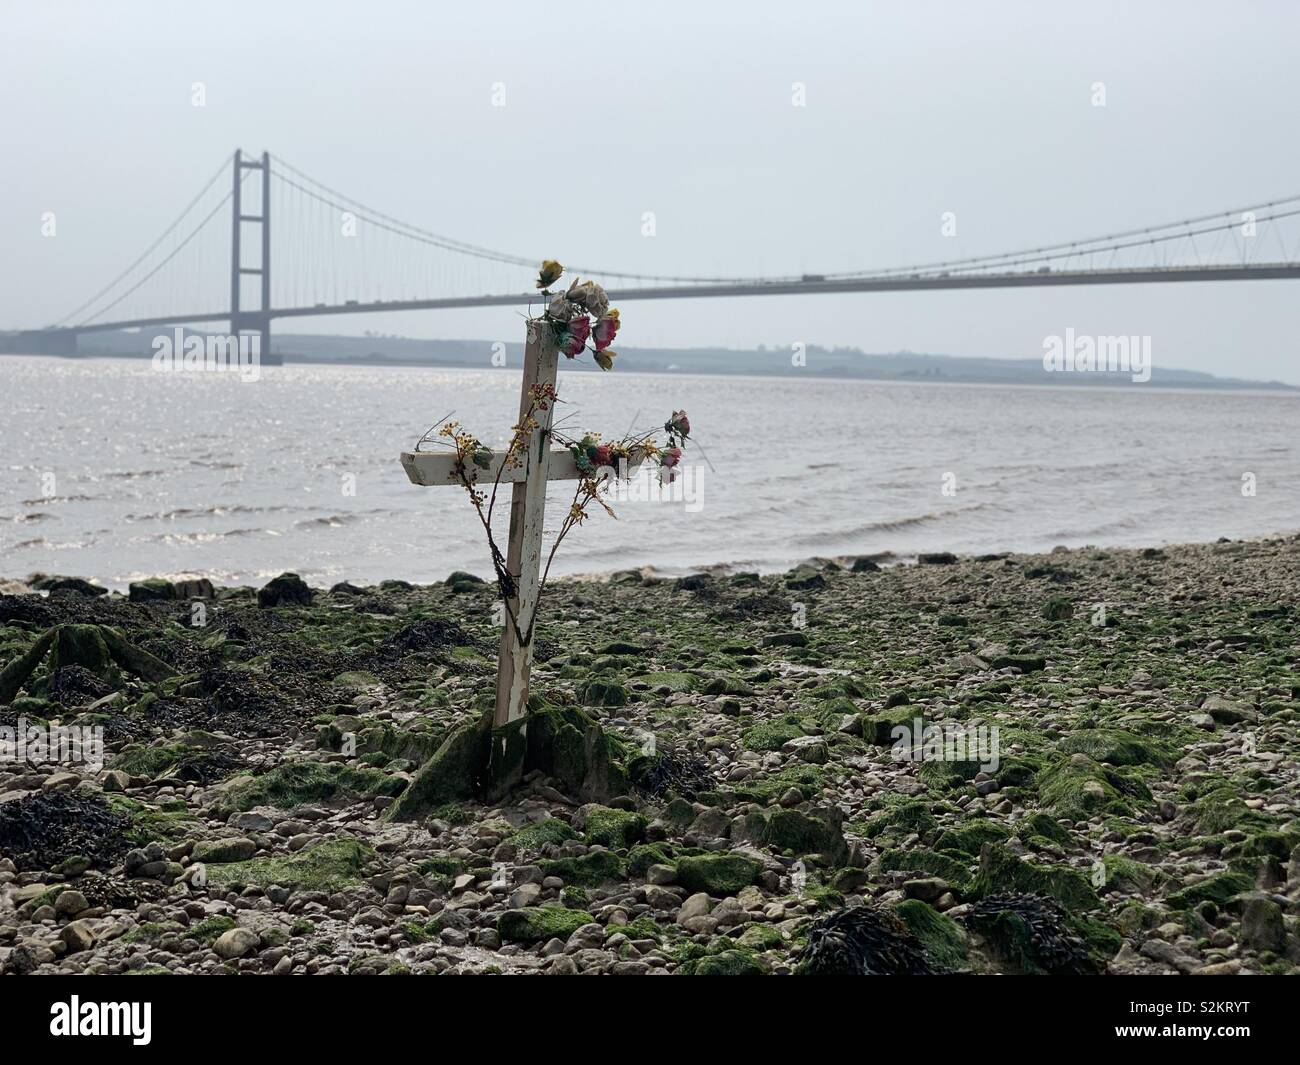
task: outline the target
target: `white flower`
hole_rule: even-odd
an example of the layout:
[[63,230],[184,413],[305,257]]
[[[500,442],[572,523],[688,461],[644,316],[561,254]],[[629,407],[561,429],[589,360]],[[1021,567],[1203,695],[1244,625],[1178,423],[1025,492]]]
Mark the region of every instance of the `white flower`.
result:
[[547,310],[548,317],[558,322],[566,323],[583,312],[583,307],[569,299],[566,294],[557,294],[552,299]]
[[571,286],[566,295],[569,299],[585,307],[592,316],[598,319],[605,316],[609,309],[609,300],[602,286],[592,281],[584,281]]

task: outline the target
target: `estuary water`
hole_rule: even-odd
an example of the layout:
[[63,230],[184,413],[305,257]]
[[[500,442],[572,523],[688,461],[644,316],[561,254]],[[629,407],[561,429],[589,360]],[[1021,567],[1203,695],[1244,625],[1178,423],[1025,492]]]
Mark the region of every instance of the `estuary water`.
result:
[[[554,573],[593,573],[646,565],[671,574],[718,563],[769,572],[813,556],[869,555],[902,559],[924,551],[1032,551],[1089,544],[1132,547],[1263,535],[1300,529],[1300,394],[1022,386],[1018,387],[637,373],[566,374],[561,368],[559,418],[574,437],[589,429],[611,436],[661,425],[675,408],[689,411],[695,441],[674,499],[631,498],[614,504],[617,520],[598,512],[559,549]],[[490,444],[503,440],[518,412],[519,369],[452,369],[295,364],[264,368],[255,383],[228,373],[156,373],[145,359],[68,359],[0,357],[0,577],[19,577],[35,571],[86,576],[114,588],[148,576],[205,575],[222,584],[256,584],[289,569],[317,584],[398,578],[427,583],[457,569],[489,574],[485,544],[468,501],[459,489],[410,485],[397,459],[428,427],[449,414]],[[548,529],[561,520],[569,496],[556,484],[549,495]]]

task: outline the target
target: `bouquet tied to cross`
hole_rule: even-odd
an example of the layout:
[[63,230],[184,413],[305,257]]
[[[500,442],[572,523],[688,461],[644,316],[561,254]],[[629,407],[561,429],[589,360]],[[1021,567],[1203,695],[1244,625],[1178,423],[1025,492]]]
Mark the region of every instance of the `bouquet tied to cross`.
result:
[[[552,543],[539,582],[537,598],[541,598],[556,551],[570,532],[589,517],[592,506],[598,506],[613,518],[618,517],[605,497],[611,479],[626,479],[646,463],[657,464],[662,480],[671,481],[676,475],[691,428],[685,410],[674,411],[663,426],[667,442],[658,444],[655,430],[607,440],[592,432],[575,438],[550,423],[554,405],[560,402],[554,385],[541,383],[530,386],[522,415],[501,454],[455,421],[442,422],[436,433],[455,450],[454,477],[466,490],[487,540],[506,617],[521,644],[531,644],[537,610],[521,624],[512,605],[518,586],[494,533],[493,518],[501,485],[513,481],[506,473],[526,466],[530,447],[559,445],[571,455],[578,475],[575,491]],[[575,281],[563,294],[547,291],[564,272],[559,263],[549,259],[542,265],[537,284],[549,301],[542,315],[529,324],[550,331],[542,338],[571,359],[589,346],[602,369],[611,369],[616,353],[608,349],[620,325],[618,310],[610,308],[603,287],[591,281]]]

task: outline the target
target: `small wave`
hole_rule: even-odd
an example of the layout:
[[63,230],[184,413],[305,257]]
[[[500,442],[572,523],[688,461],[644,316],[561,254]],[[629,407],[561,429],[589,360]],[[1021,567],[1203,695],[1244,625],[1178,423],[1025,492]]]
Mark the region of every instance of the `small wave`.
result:
[[812,548],[823,545],[841,544],[882,532],[896,532],[932,523],[953,519],[987,509],[1001,509],[998,505],[987,501],[965,507],[898,518],[869,522],[848,529],[824,531],[800,537],[793,541],[797,545]]
[[19,501],[24,506],[33,506],[44,504],[71,502],[86,502],[99,500],[105,497],[80,494],[75,495],[54,496],[29,499]]
[[266,506],[231,504],[205,507],[183,507],[151,514],[133,514],[125,516],[124,520],[128,522],[167,521],[182,519],[241,514],[258,514],[282,512],[298,509],[286,505]]
[[32,548],[39,548],[43,550],[80,550],[86,547],[88,543],[75,541],[69,542],[60,542],[50,541],[42,537],[30,540],[20,541],[14,544],[12,550],[18,550]]
[[101,475],[103,479],[126,480],[131,480],[152,477],[161,476],[169,472],[164,469],[148,469],[150,470],[108,472]]
[[207,543],[255,535],[280,535],[274,530],[259,528],[243,528],[220,532],[168,532],[133,538],[131,543],[195,544]]
[[15,515],[11,520],[17,524],[24,524],[50,520],[57,520],[55,515],[45,512],[37,511],[26,514]]
[[334,515],[299,520],[293,523],[295,528],[325,527],[332,528],[339,528],[359,520],[361,515],[353,513],[352,514]]

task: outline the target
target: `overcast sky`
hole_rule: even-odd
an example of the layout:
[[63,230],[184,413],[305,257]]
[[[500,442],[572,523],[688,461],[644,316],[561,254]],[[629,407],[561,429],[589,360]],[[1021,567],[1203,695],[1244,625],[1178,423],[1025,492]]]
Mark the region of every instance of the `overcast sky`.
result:
[[[1168,221],[1300,193],[1300,5],[1288,0],[1204,4],[1185,2],[781,2],[528,3],[330,2],[115,3],[3,0],[0,30],[0,157],[5,161],[0,211],[0,328],[56,321],[114,275],[166,225],[233,148],[268,149],[318,178],[398,217],[477,245],[637,271],[700,274],[827,272],[983,254]],[[1300,281],[629,303],[621,347],[812,343],[973,355],[1040,357],[1048,334],[1150,334],[1155,364],[1299,383]],[[293,330],[360,332],[367,328],[424,337],[497,337],[515,325],[511,308],[300,321]],[[57,212],[58,239],[41,237],[44,211]],[[943,213],[956,213],[956,236],[941,235]],[[193,83],[205,84],[206,107],[192,107]],[[792,106],[793,83],[806,85],[806,107]],[[644,212],[655,213],[655,236],[642,236]],[[1093,106],[1095,82],[1105,83],[1105,107]],[[496,85],[504,84],[506,107],[492,106]]]

